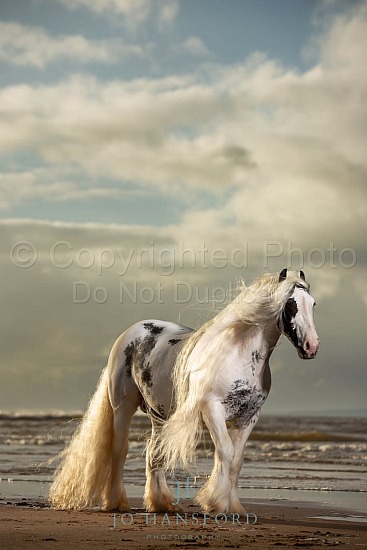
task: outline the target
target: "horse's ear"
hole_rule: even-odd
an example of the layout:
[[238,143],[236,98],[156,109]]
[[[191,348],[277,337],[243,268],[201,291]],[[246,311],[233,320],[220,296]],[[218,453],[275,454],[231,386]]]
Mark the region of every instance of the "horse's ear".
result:
[[280,273],[279,278],[279,282],[281,282],[285,280],[287,276],[287,268],[284,268]]
[[300,273],[300,277],[304,282],[305,280],[305,275],[303,271],[301,269]]

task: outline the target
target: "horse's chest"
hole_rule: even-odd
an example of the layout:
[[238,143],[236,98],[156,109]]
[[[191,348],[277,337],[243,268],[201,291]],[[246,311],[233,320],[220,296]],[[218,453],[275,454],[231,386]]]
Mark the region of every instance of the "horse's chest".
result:
[[226,414],[226,421],[233,423],[237,428],[242,428],[248,425],[253,417],[258,413],[261,407],[267,398],[268,392],[259,387],[255,384],[250,384],[249,380],[237,379],[230,386],[227,394],[221,402],[224,406]]

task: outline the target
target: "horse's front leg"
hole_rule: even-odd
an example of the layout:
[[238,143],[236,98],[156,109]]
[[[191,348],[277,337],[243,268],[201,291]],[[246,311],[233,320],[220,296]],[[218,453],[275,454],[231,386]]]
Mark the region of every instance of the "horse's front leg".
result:
[[231,493],[230,470],[231,465],[234,455],[234,447],[226,426],[224,406],[217,400],[213,399],[205,403],[202,409],[202,413],[204,421],[209,431],[215,447],[214,463],[214,467],[210,477],[207,482],[197,495],[196,500],[206,512],[215,513],[222,513],[226,514],[231,512]]
[[231,512],[236,513],[242,516],[246,515],[246,510],[240,502],[238,492],[238,481],[243,461],[245,447],[249,437],[256,423],[258,415],[253,418],[249,425],[242,429],[234,428],[229,428],[229,434],[233,444],[234,450],[234,455],[230,467],[230,482],[231,486],[230,499],[230,504]]

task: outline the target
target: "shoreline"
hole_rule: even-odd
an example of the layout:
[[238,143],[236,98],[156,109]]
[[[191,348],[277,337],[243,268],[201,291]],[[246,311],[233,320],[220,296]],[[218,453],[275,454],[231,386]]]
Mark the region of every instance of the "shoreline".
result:
[[230,548],[271,548],[275,546],[290,548],[301,546],[316,548],[327,546],[347,545],[351,548],[367,547],[367,514],[305,502],[247,500],[246,505],[249,516],[240,519],[219,517],[216,521],[214,516],[206,517],[192,500],[187,500],[185,506],[188,523],[184,525],[185,513],[182,519],[176,518],[176,514],[148,513],[142,508],[142,499],[133,497],[131,514],[125,515],[118,512],[101,512],[97,510],[75,512],[49,509],[43,502],[35,501],[26,503],[22,501],[10,504],[0,504],[0,546],[10,550],[26,550],[35,548],[90,550],[94,548],[116,549],[129,547],[133,549],[181,547]]
[[[366,508],[366,491],[334,491],[327,489],[305,489],[279,488],[239,487],[239,495],[242,502],[254,502],[294,504],[301,502],[305,505],[310,504],[316,507],[348,510],[350,512],[363,512]],[[5,478],[0,480],[0,504],[10,504],[25,505],[37,502],[43,506],[47,506],[47,497],[51,481],[22,479],[15,478],[10,481]],[[144,484],[130,484],[126,487],[129,503],[135,500],[142,501],[144,492]],[[190,486],[189,494],[185,493],[185,487],[181,487],[181,500],[186,502],[188,496],[192,501],[199,487]],[[177,495],[177,487],[170,485],[173,495]]]

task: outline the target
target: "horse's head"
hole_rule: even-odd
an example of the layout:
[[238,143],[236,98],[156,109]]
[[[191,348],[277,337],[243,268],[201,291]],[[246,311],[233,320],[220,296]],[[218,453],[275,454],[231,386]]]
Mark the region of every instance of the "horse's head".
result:
[[282,333],[286,335],[298,351],[299,357],[303,359],[311,359],[315,357],[319,349],[320,343],[314,324],[313,317],[313,309],[315,305],[315,301],[309,292],[309,285],[306,283],[303,271],[297,272],[288,272],[287,269],[283,269],[279,277],[280,284],[284,281],[291,282],[290,295],[288,291],[286,301],[279,320],[279,327]]

